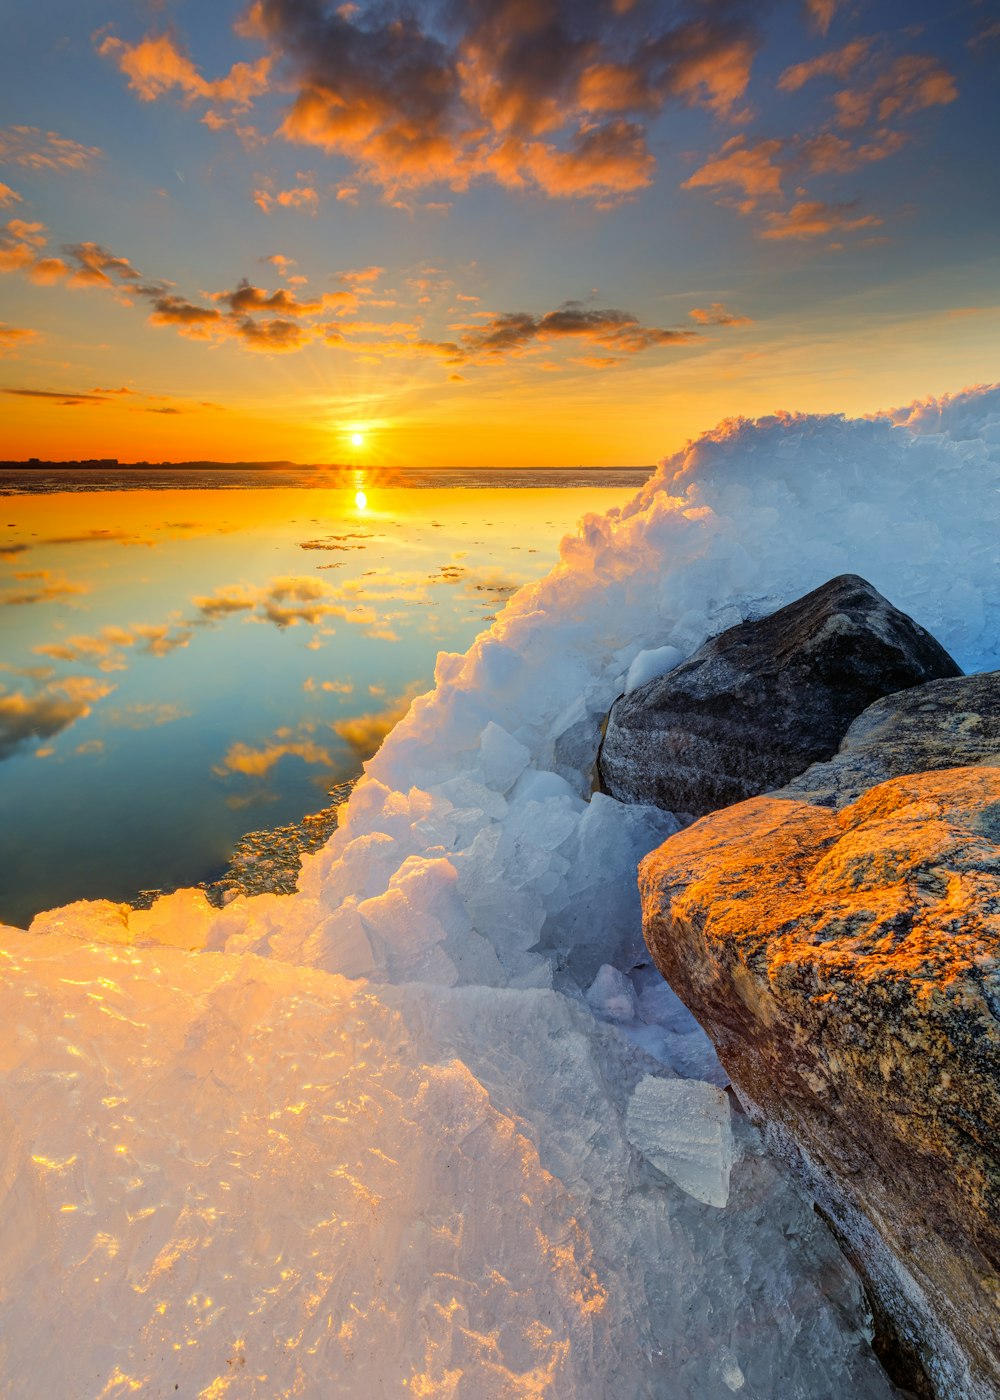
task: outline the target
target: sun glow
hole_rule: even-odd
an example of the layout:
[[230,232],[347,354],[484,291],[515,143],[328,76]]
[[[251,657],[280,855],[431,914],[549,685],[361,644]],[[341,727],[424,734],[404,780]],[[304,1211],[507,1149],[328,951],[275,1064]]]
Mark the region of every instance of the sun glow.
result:
[[367,498],[366,493],[362,490],[358,490],[355,495],[355,502],[356,508],[360,511],[364,511],[367,507]]
[[353,447],[358,448],[362,447],[364,444],[364,435],[358,432],[354,432],[351,436],[351,443]]

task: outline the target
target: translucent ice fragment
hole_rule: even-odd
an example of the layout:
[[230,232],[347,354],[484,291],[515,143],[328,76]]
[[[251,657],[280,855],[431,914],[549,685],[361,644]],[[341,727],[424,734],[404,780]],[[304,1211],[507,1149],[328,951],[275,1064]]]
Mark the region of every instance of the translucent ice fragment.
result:
[[629,1102],[626,1118],[626,1133],[629,1141],[655,1168],[673,1181],[687,1193],[706,1204],[724,1208],[728,1201],[730,1172],[735,1157],[729,1103],[725,1093],[713,1085],[696,1080],[666,1079],[647,1076],[638,1085]]
[[684,660],[684,653],[674,646],[667,645],[659,648],[640,651],[630,665],[625,678],[624,691],[627,693],[653,679],[663,675],[672,670]]
[[511,788],[528,764],[530,757],[529,750],[495,722],[490,721],[483,730],[480,741],[480,764],[485,784],[496,792],[505,793]]

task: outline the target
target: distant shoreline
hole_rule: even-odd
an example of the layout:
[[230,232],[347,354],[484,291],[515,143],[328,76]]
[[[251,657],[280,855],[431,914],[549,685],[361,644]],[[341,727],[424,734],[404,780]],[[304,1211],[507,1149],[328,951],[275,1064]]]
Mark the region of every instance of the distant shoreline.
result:
[[26,462],[0,461],[0,497],[35,494],[136,490],[330,489],[341,490],[464,488],[475,489],[618,488],[642,486],[655,470],[655,466],[563,467],[403,467],[347,464],[305,465],[288,462],[239,462],[119,463],[113,460],[54,462],[32,459]]
[[488,472],[514,473],[519,472],[653,472],[656,464],[642,465],[617,464],[601,465],[517,466],[431,466],[379,464],[324,463],[304,464],[288,460],[270,461],[227,461],[203,460],[148,462],[121,462],[116,459],[83,459],[49,460],[32,458],[24,460],[0,460],[0,471],[27,470],[109,472],[113,471],[214,470],[370,472],[377,474],[409,473]]

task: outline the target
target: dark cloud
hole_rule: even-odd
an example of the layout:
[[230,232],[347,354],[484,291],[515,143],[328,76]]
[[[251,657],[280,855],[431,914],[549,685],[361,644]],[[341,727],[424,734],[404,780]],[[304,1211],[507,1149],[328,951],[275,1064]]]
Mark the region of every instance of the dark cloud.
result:
[[630,355],[654,348],[687,343],[700,338],[697,332],[687,329],[662,328],[644,325],[634,316],[622,310],[590,308],[571,302],[556,310],[539,316],[528,313],[503,313],[479,326],[465,330],[461,338],[460,357],[465,358],[499,358],[520,353],[536,341],[547,342],[574,339]]
[[105,395],[93,393],[80,393],[73,391],[41,390],[22,388],[5,388],[1,392],[13,396],[43,399],[53,401],[61,406],[76,406],[82,404],[102,404],[107,401]]
[[[169,37],[152,35],[133,46],[113,37],[102,40],[100,52],[113,58],[143,101],[174,93],[186,100],[225,101],[245,108],[264,90],[293,92],[277,133],[284,139],[345,156],[362,177],[391,190],[442,181],[461,189],[480,177],[557,196],[617,199],[649,183],[654,162],[646,143],[645,124],[669,102],[702,106],[722,118],[739,117],[758,41],[748,0],[684,0],[668,7],[656,0],[448,0],[432,6],[330,4],[323,0],[255,0],[240,25],[242,35],[265,41],[270,51],[261,63],[237,65],[222,79],[208,81]],[[266,213],[275,202],[296,203],[294,190],[274,196],[265,188],[255,196]],[[314,209],[316,193],[311,186],[299,192]]]
[[101,245],[93,242],[63,245],[62,252],[71,262],[70,278],[78,285],[98,285],[112,287],[116,282],[137,283],[142,281],[141,275],[125,258],[117,256]]

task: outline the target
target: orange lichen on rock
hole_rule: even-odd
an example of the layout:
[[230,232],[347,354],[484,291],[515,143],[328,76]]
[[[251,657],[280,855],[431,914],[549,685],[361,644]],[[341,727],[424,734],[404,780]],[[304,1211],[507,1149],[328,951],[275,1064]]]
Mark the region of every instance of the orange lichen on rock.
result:
[[995,1394],[1000,1385],[1000,1334],[992,1284],[1000,1278],[1000,792],[1000,768],[964,767],[899,777],[873,788],[840,812],[781,797],[759,797],[713,814],[664,842],[640,867],[646,940],[660,969],[708,1030],[739,1093],[790,1158],[798,1155],[814,1190],[819,1179],[863,1266],[877,1250],[864,1231],[872,1226],[896,1258],[875,1282],[933,1375],[955,1338],[973,1366],[961,1394]]

